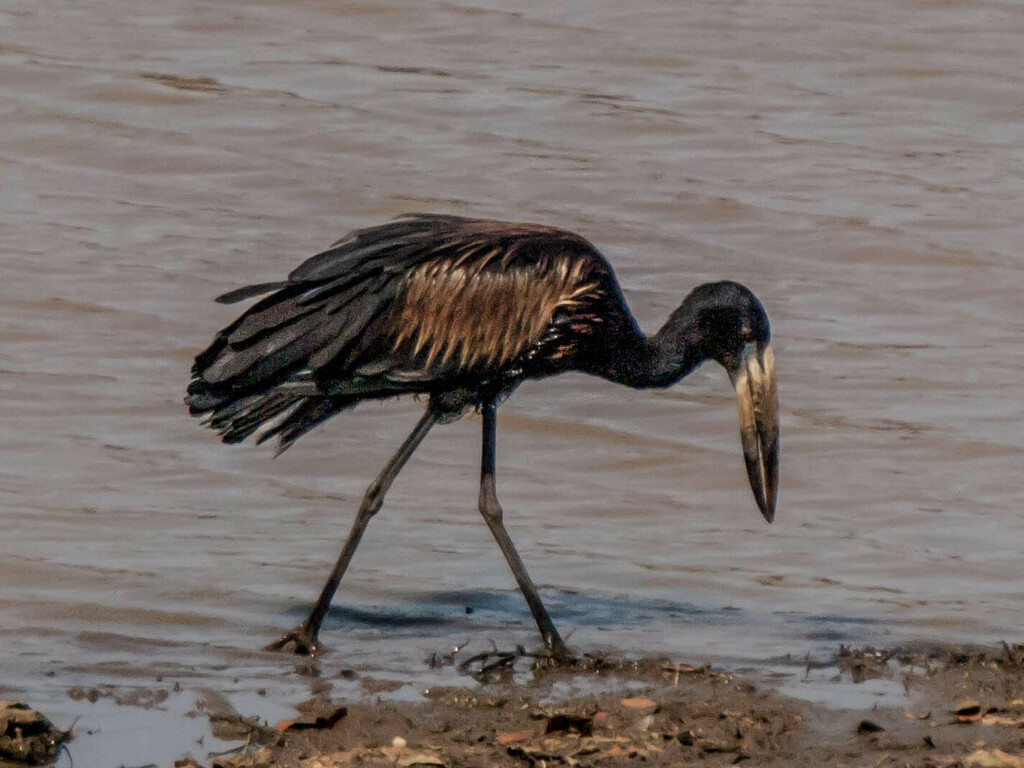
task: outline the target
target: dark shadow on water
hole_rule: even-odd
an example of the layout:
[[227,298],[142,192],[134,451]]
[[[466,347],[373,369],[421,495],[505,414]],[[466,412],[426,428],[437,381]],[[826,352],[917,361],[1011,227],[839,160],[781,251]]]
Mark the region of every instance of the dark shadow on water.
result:
[[[885,622],[854,615],[759,611],[727,606],[709,606],[661,599],[639,598],[625,595],[587,594],[562,590],[544,590],[544,600],[553,619],[562,630],[655,630],[669,627],[690,628],[694,627],[778,630],[784,628],[795,630],[807,641],[815,644],[847,642],[884,629]],[[431,592],[396,592],[389,603],[347,605],[341,600],[331,607],[324,627],[328,630],[371,628],[389,632],[446,636],[454,632],[475,632],[506,628],[510,625],[533,624],[523,597],[517,591],[469,590]],[[298,623],[305,615],[309,605],[293,604],[285,613]]]
[[[457,590],[431,593],[408,593],[397,595],[394,603],[357,606],[341,604],[332,605],[324,627],[335,629],[357,625],[390,629],[436,627],[443,629],[498,626],[529,620],[530,614],[523,598],[519,593],[477,590]],[[738,611],[731,609],[709,609],[686,603],[605,595],[585,595],[571,592],[545,591],[544,599],[552,618],[561,624],[595,628],[622,626],[639,626],[667,621],[682,622],[730,623]],[[287,612],[299,620],[308,607],[295,605]]]

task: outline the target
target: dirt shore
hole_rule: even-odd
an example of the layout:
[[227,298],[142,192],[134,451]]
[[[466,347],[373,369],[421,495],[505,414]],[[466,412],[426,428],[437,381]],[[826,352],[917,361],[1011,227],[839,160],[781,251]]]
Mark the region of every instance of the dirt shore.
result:
[[[837,710],[780,695],[771,686],[723,671],[651,658],[628,662],[589,658],[570,669],[552,669],[529,658],[480,658],[466,668],[479,679],[465,687],[425,690],[425,702],[347,702],[316,698],[301,706],[296,718],[272,725],[209,707],[213,732],[245,740],[234,754],[201,759],[185,756],[175,765],[208,768],[379,766],[521,767],[526,766],[719,766],[739,763],[769,766],[842,766],[985,767],[1024,768],[1024,645],[998,648],[949,648],[893,652],[840,649],[836,661],[845,681],[884,677],[903,684],[911,706]],[[592,676],[598,695],[562,699],[557,692],[582,676]],[[372,691],[375,683],[367,679],[364,689]]]

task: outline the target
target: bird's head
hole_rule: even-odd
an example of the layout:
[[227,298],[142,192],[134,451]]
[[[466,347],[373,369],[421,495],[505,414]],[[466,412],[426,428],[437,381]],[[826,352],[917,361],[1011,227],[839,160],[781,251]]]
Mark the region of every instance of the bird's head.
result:
[[701,359],[715,359],[725,368],[736,391],[742,447],[749,480],[759,509],[769,523],[774,519],[777,494],[779,441],[777,393],[773,350],[770,345],[770,324],[763,305],[749,289],[735,282],[725,281],[698,286],[683,303],[688,308],[690,332],[695,331]]

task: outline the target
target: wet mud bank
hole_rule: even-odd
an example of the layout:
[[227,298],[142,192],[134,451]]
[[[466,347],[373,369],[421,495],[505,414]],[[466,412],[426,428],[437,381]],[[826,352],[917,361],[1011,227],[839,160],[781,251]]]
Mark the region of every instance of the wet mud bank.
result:
[[[834,708],[785,695],[766,675],[744,674],[651,658],[635,661],[588,659],[575,668],[550,669],[524,658],[486,672],[478,682],[424,690],[420,701],[397,701],[371,694],[356,702],[318,696],[298,706],[295,716],[272,724],[208,703],[212,728],[241,743],[225,754],[184,755],[174,765],[192,768],[239,768],[363,766],[655,766],[748,764],[774,766],[1024,766],[1024,645],[995,648],[965,647],[886,651],[841,649],[830,662],[835,686],[886,680],[898,685],[906,695],[898,701],[880,698],[873,706]],[[362,689],[386,694],[387,683],[366,679]]]

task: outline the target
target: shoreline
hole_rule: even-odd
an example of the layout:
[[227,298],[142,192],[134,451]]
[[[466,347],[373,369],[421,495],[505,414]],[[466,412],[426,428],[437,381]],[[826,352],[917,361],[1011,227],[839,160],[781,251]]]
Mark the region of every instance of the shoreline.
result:
[[[909,704],[834,708],[784,694],[770,682],[712,667],[696,667],[653,657],[632,661],[589,657],[573,669],[550,668],[522,657],[485,675],[482,681],[424,691],[421,703],[386,700],[349,702],[318,696],[299,706],[295,719],[265,724],[238,714],[207,711],[214,729],[241,728],[233,736],[246,741],[236,753],[213,757],[185,756],[175,765],[190,768],[332,768],[344,766],[487,766],[517,768],[527,766],[726,765],[740,763],[769,766],[911,766],[918,768],[989,766],[1016,768],[1024,767],[1024,645],[997,647],[962,646],[900,651],[840,648],[836,656],[840,682],[887,680],[903,686]],[[515,681],[525,671],[512,669],[523,664],[532,665],[527,683]],[[564,696],[581,685],[593,688],[590,694]]]
[[[230,691],[158,680],[157,687],[66,688],[83,720],[57,755],[55,765],[90,764],[191,768],[322,768],[426,765],[471,767],[681,765],[848,766],[931,768],[1024,768],[1024,644],[995,646],[907,644],[897,651],[840,647],[829,661],[807,659],[802,674],[790,660],[788,675],[770,663],[738,669],[680,663],[661,657],[584,656],[568,669],[522,652],[477,654],[455,651],[425,661],[448,668],[451,683],[425,689],[414,682],[373,677],[372,673],[338,669],[329,674],[318,661],[308,662],[309,698],[294,707],[268,691],[249,699]],[[134,740],[145,758],[124,760],[117,750]],[[98,730],[88,723],[103,709],[110,715]],[[0,768],[45,763],[5,762],[0,738]],[[156,722],[167,740],[152,739]]]

